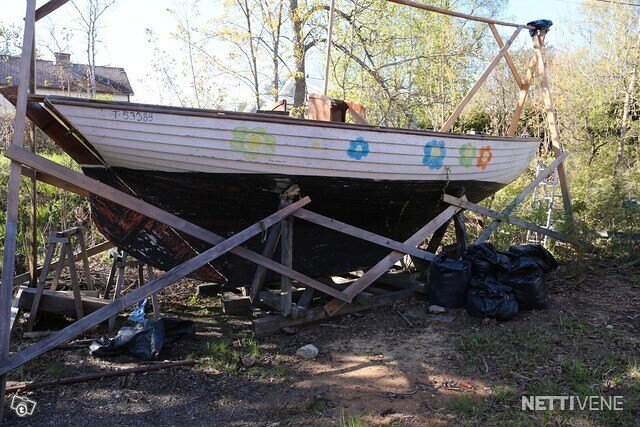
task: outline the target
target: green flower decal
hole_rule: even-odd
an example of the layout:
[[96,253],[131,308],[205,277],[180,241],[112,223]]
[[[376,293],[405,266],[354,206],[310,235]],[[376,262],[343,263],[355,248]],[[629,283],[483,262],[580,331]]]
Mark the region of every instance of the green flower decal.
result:
[[471,167],[475,162],[476,155],[477,151],[475,146],[471,143],[465,143],[460,147],[459,152],[459,164],[465,167]]
[[272,134],[268,133],[261,127],[250,128],[243,126],[237,126],[233,131],[233,136],[230,142],[231,149],[244,152],[244,159],[253,160],[263,157],[267,157],[273,155],[276,150],[276,139]]

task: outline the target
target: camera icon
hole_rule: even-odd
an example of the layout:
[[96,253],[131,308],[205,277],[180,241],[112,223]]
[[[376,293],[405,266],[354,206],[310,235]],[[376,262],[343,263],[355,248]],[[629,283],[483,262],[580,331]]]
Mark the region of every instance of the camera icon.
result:
[[34,411],[36,406],[36,402],[32,400],[22,396],[14,395],[11,402],[10,408],[15,411],[18,416],[23,417],[28,415],[32,415]]

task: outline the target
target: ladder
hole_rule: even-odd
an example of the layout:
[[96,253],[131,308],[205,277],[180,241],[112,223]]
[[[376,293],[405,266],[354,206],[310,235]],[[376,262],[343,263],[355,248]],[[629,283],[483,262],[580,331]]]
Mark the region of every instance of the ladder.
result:
[[[533,194],[531,202],[531,211],[534,216],[540,212],[544,212],[545,218],[545,222],[544,227],[548,229],[554,229],[554,225],[560,220],[552,213],[563,208],[557,201],[561,196],[557,190],[559,182],[558,173],[557,169],[551,174],[536,187]],[[548,236],[529,230],[528,229],[526,237],[526,243],[531,244],[535,244],[546,245]],[[546,167],[540,158],[537,163],[536,176],[538,176]]]

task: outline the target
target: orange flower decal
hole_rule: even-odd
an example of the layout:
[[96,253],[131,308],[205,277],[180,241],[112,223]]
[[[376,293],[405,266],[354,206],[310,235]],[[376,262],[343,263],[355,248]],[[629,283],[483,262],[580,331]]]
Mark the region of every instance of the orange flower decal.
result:
[[485,170],[488,164],[491,162],[493,154],[491,148],[491,146],[485,146],[480,148],[479,153],[477,159],[477,167],[483,169],[481,170]]

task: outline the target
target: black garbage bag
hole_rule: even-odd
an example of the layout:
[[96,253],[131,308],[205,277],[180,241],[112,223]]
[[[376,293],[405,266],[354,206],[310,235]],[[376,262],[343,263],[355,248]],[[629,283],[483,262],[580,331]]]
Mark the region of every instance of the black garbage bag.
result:
[[123,327],[112,337],[107,337],[94,341],[90,346],[90,354],[99,357],[108,357],[123,354],[129,354],[139,359],[146,360],[156,360],[164,346],[171,344],[179,339],[195,335],[195,328],[192,321],[173,318],[150,318],[138,323],[132,327]]
[[546,281],[542,270],[535,261],[527,259],[523,259],[520,265],[506,272],[502,273],[499,277],[500,282],[512,289],[513,294],[518,302],[520,309],[526,310],[537,309],[544,309],[549,308],[551,304],[547,294],[547,290]]
[[473,277],[488,277],[497,274],[500,270],[500,265],[501,259],[492,244],[488,243],[472,244],[467,249],[463,257],[463,259],[471,263],[471,269]]
[[470,315],[477,317],[485,317],[494,318],[498,320],[508,320],[514,317],[519,308],[518,304],[510,288],[504,285],[498,283],[492,278],[473,278],[470,289],[467,295],[465,308]]
[[429,270],[429,277],[427,289],[427,298],[430,303],[434,305],[438,305],[447,308],[459,308],[464,306],[466,296],[471,278],[471,264],[467,261],[448,258],[445,253],[440,253],[431,264]]
[[515,264],[522,265],[533,262],[537,264],[544,273],[548,273],[558,268],[558,263],[552,254],[542,246],[537,244],[530,244],[528,245],[521,245],[511,246],[506,253]]

